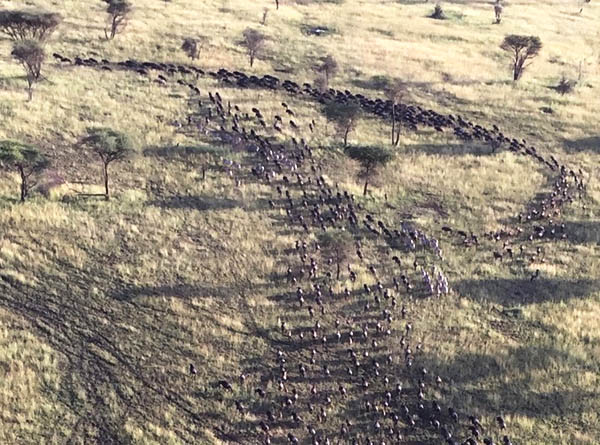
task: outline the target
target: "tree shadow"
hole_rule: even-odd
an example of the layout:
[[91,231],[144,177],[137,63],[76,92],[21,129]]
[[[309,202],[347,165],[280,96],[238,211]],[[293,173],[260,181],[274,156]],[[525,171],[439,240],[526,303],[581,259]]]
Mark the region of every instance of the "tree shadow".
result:
[[120,301],[131,301],[141,297],[173,297],[188,300],[192,298],[211,297],[223,298],[230,297],[232,293],[230,288],[206,285],[178,284],[154,286],[144,286],[138,287],[134,286],[119,288],[115,290],[111,293],[111,297]]
[[600,245],[600,221],[565,221],[564,223],[566,232],[568,236],[567,240],[575,244],[593,244]]
[[596,153],[600,153],[600,136],[592,136],[578,139],[570,140],[564,140],[563,144],[567,152],[572,153],[587,151]]
[[172,196],[166,198],[154,200],[149,203],[149,205],[159,207],[166,209],[191,209],[200,211],[217,210],[224,210],[237,208],[243,206],[240,202],[236,200],[228,198],[220,198],[212,196]]
[[474,143],[460,143],[452,142],[454,143],[434,144],[422,144],[407,146],[406,148],[408,152],[415,154],[420,154],[424,153],[428,155],[447,156],[467,155],[482,156],[491,156],[500,150],[495,150],[489,145]]
[[542,276],[537,278],[521,278],[509,279],[505,278],[469,279],[458,281],[454,284],[454,288],[461,294],[471,298],[491,301],[507,306],[536,304],[547,302],[560,302],[572,299],[583,299],[599,289],[600,280],[583,279],[579,280],[570,280],[558,278],[546,278]]
[[[567,388],[559,390],[550,387],[547,391],[539,391],[535,378],[539,373],[549,369],[577,369],[583,372],[590,366],[567,350],[541,345],[543,346],[515,346],[503,353],[490,354],[469,352],[458,354],[449,361],[440,360],[439,355],[427,354],[420,357],[421,362],[428,369],[439,371],[440,375],[444,375],[452,393],[446,400],[459,406],[459,400],[468,395],[472,412],[494,417],[503,413],[507,413],[545,420],[552,416],[567,416],[577,423],[584,413],[593,411],[599,395],[597,391]],[[514,397],[497,398],[497,394],[514,394]],[[469,413],[459,413],[463,418]]]

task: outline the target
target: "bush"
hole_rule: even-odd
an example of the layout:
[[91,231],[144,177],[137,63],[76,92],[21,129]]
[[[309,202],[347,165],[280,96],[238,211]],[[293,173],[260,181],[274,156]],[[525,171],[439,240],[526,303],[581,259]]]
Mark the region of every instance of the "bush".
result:
[[435,19],[442,20],[446,19],[446,17],[442,7],[440,3],[437,3],[434,8],[433,12],[431,13],[429,17]]
[[573,80],[568,79],[564,76],[562,76],[558,84],[554,89],[562,95],[568,94],[572,92],[577,84],[577,82]]

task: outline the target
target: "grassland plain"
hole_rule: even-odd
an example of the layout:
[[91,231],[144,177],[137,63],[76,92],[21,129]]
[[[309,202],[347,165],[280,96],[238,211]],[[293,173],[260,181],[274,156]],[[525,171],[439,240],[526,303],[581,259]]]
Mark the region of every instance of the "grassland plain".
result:
[[[276,12],[272,1],[138,0],[125,32],[109,43],[102,38],[105,21],[102,1],[0,1],[2,8],[36,6],[60,12],[66,19],[48,44],[48,52],[119,60],[134,59],[188,63],[179,48],[184,35],[209,37],[197,64],[207,70],[223,67],[261,74],[275,71],[300,81],[315,79],[313,67],[322,55],[333,54],[342,68],[331,85],[382,97],[378,84],[397,77],[410,83],[409,101],[443,112],[460,114],[527,140],[583,173],[588,185],[585,197],[564,209],[562,217],[570,235],[569,240],[533,243],[544,251],[544,262],[505,263],[494,261],[487,249],[467,250],[442,236],[442,223],[478,232],[496,230],[526,208],[540,190],[548,191],[553,177],[526,158],[424,130],[403,135],[396,157],[362,205],[385,222],[398,222],[404,215],[440,238],[454,293],[436,300],[419,301],[415,325],[426,346],[423,360],[452,383],[443,390],[446,401],[477,411],[486,425],[503,412],[517,444],[594,445],[600,443],[600,321],[600,186],[598,182],[600,89],[600,6],[572,1],[513,1],[506,4],[502,23],[495,26],[489,2],[444,2],[448,21],[429,20],[433,4],[396,1],[286,2]],[[16,203],[17,177],[3,172],[0,185],[0,444],[56,443],[220,443],[237,414],[213,382],[258,367],[272,353],[279,312],[276,296],[284,291],[282,256],[299,234],[283,224],[284,211],[269,209],[270,189],[247,178],[239,184],[215,167],[202,182],[199,161],[174,154],[177,146],[215,143],[179,127],[195,108],[187,90],[174,82],[164,86],[124,71],[109,72],[48,62],[32,102],[27,102],[21,69],[10,58],[10,41],[0,40],[0,139],[13,138],[36,144],[53,160],[53,170],[65,184],[20,206]],[[88,126],[105,125],[130,133],[140,151],[137,157],[114,167],[116,197],[109,202],[78,198],[77,193],[98,191],[100,165],[77,144]],[[325,163],[327,178],[359,196],[362,188],[352,177],[353,167],[340,154],[337,135],[311,102],[285,97],[302,124],[314,119],[321,130],[309,140]],[[538,34],[545,47],[518,84],[512,84],[500,43],[506,33]],[[263,91],[233,89],[201,77],[197,85],[203,92],[218,89],[225,98],[246,109],[257,106],[268,116],[281,112],[282,95]],[[258,28],[270,37],[267,54],[249,70],[246,55],[237,43],[246,27]],[[388,144],[388,125],[365,118],[350,137],[354,143]],[[580,80],[573,94],[562,96],[551,89],[563,74]],[[303,33],[305,26],[326,26],[334,32],[321,38]],[[199,374],[192,380],[187,371],[190,362],[195,363]],[[534,269],[541,269],[541,280],[528,281]],[[259,24],[264,8],[270,9],[265,26]],[[244,158],[223,148],[223,155]]]

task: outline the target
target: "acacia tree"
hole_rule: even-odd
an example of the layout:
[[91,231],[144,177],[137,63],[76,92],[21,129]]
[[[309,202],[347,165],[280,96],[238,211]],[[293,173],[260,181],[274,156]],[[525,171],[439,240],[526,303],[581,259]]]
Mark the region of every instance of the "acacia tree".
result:
[[351,101],[346,103],[332,102],[326,104],[323,109],[323,113],[329,122],[333,122],[341,133],[343,133],[343,143],[346,148],[349,134],[355,127],[360,116],[361,110],[360,106],[357,102]]
[[513,77],[514,82],[520,79],[526,67],[527,67],[532,63],[532,59],[538,55],[542,47],[541,39],[536,36],[510,35],[506,35],[500,47],[505,51],[511,54]]
[[318,239],[322,255],[331,259],[336,265],[336,280],[340,279],[341,268],[344,262],[348,261],[354,251],[354,238],[351,233],[343,229],[331,229],[318,235]]
[[316,67],[317,71],[325,75],[326,85],[328,88],[330,79],[333,78],[338,71],[338,64],[334,57],[330,55],[323,58],[321,64]]
[[57,13],[38,11],[4,10],[0,12],[0,32],[6,35],[14,41],[31,40],[42,42],[46,41],[62,21],[61,15]]
[[99,156],[103,164],[103,175],[105,191],[105,199],[110,200],[109,187],[109,175],[108,170],[109,164],[115,161],[125,160],[133,151],[133,146],[131,141],[127,135],[109,128],[89,128],[87,131],[87,136],[83,139],[82,143]]
[[23,203],[28,196],[30,191],[37,183],[34,179],[34,175],[44,170],[49,164],[48,160],[35,148],[32,146],[18,142],[9,140],[0,141],[0,166],[8,170],[16,170],[20,177],[20,199]]
[[[402,115],[397,113],[397,107],[402,101],[406,93],[406,86],[403,82],[398,80],[390,85],[385,91],[386,96],[392,103],[392,116],[391,143],[394,147],[398,146],[401,132],[402,119]],[[399,122],[397,122],[397,116],[401,117]]]
[[259,31],[249,28],[243,32],[243,39],[241,43],[246,49],[249,59],[250,65],[252,68],[255,58],[259,57],[264,49],[266,41],[266,36]]
[[108,27],[110,27],[110,35],[106,27],[105,30],[105,36],[107,40],[114,39],[115,35],[123,30],[127,24],[127,20],[133,8],[130,2],[126,0],[103,0],[108,4],[107,8],[108,18]]
[[25,40],[23,41],[17,41],[14,45],[11,54],[23,67],[26,73],[26,77],[28,82],[28,100],[32,101],[33,88],[34,84],[40,80],[41,76],[41,71],[42,65],[45,59],[45,54],[43,49],[38,42],[31,40]]
[[375,146],[351,146],[346,148],[345,152],[348,157],[356,161],[361,165],[361,169],[359,172],[359,177],[365,180],[363,192],[363,196],[367,194],[369,182],[377,175],[379,168],[386,165],[393,157],[391,152],[383,148]]

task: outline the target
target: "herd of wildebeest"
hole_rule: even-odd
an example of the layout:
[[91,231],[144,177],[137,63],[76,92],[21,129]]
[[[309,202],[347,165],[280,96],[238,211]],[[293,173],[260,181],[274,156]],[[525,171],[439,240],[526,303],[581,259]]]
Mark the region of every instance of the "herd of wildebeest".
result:
[[[307,142],[308,134],[321,130],[314,119],[304,125],[295,111],[283,101],[280,113],[269,116],[257,107],[246,110],[224,97],[228,88],[265,89],[292,96],[296,101],[357,102],[365,115],[389,121],[392,117],[414,132],[423,126],[454,135],[461,140],[487,143],[529,157],[547,168],[554,177],[551,191],[541,190],[534,201],[501,230],[479,234],[445,225],[437,232],[449,242],[475,248],[485,238],[490,262],[520,260],[526,264],[544,260],[540,248],[532,246],[534,240],[568,237],[564,225],[560,223],[561,209],[584,193],[585,185],[581,172],[576,172],[522,140],[507,136],[495,125],[488,129],[459,116],[445,115],[414,105],[403,104],[392,114],[392,102],[336,89],[319,90],[307,83],[302,84],[268,75],[260,77],[226,69],[208,72],[194,66],[131,60],[117,62],[78,57],[71,59],[55,54],[59,63],[108,70],[129,70],[163,85],[174,79],[189,91],[194,109],[186,124],[204,136],[212,136],[218,144],[226,143],[245,153],[250,166],[245,176],[273,187],[269,206],[276,214],[285,215],[285,224],[297,238],[286,254],[279,285],[287,290],[277,297],[280,317],[270,336],[274,354],[236,376],[222,376],[214,382],[223,403],[230,403],[240,415],[214,428],[220,439],[228,443],[384,445],[406,443],[511,445],[516,438],[511,436],[510,413],[486,411],[480,418],[471,406],[451,406],[443,397],[453,383],[421,363],[428,346],[413,327],[419,299],[436,297],[452,291],[442,265],[443,255],[439,240],[407,220],[398,222],[396,227],[366,212],[356,197],[324,179],[322,165]],[[335,273],[335,259],[319,245],[318,234],[333,230],[346,230],[355,240],[342,275]],[[195,83],[199,76],[211,77],[222,91],[201,92]],[[224,158],[223,167],[231,176],[242,176],[242,165]],[[188,365],[191,378],[197,374],[196,363]],[[529,279],[536,280],[540,274],[539,268]]]

